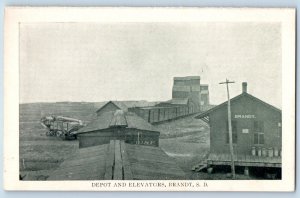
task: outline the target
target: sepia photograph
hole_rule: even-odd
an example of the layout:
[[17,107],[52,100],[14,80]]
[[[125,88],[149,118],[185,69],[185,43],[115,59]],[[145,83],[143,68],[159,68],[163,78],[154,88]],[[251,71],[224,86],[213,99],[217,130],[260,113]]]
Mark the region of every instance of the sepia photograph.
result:
[[[175,191],[232,190],[236,191],[269,190],[289,191],[294,189],[295,159],[295,51],[295,9],[255,9],[143,8],[6,8],[6,32],[13,31],[5,40],[6,58],[5,105],[6,109],[5,136],[5,184],[8,189],[19,190],[35,189],[42,190],[52,189],[69,190]],[[78,182],[65,188],[60,181]],[[118,12],[122,18],[113,14]],[[81,13],[74,18],[74,13]],[[43,11],[44,16],[39,18]]]

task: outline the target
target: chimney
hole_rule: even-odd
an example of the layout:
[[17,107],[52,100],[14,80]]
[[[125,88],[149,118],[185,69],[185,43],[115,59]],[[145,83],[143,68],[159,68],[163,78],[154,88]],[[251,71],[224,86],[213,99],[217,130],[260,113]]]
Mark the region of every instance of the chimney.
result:
[[244,82],[243,81],[242,86],[243,93],[247,93],[247,82]]

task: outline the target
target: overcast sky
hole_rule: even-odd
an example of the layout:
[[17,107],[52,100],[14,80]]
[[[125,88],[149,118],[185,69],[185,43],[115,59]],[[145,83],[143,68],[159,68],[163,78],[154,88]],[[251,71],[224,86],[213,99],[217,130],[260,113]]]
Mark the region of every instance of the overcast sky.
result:
[[70,101],[84,101],[91,102],[113,100],[145,100],[154,101],[167,100],[171,98],[173,76],[180,76],[197,75],[201,76],[201,83],[209,84],[210,97],[211,103],[218,104],[226,100],[226,88],[218,83],[228,78],[236,82],[230,85],[231,97],[241,94],[242,81],[248,82],[248,92],[253,95],[281,109],[281,29],[280,24],[274,23],[109,23],[105,24],[97,23],[41,23],[39,24],[21,24],[20,29],[20,103],[37,102]]

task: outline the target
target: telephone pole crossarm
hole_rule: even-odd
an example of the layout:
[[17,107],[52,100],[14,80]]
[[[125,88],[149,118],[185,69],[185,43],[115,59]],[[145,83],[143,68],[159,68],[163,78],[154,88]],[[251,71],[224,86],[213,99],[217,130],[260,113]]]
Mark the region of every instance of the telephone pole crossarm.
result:
[[226,80],[225,82],[221,82],[218,84],[225,84],[232,83],[236,83],[233,81]]

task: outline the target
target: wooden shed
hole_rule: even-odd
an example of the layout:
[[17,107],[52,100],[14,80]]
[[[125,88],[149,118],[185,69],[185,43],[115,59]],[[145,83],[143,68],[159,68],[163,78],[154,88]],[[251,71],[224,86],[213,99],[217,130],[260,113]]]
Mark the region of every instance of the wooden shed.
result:
[[117,140],[111,140],[108,144],[104,144],[80,149],[73,155],[62,163],[50,176],[47,180],[167,180],[186,179],[185,174],[176,164],[173,159],[168,156],[160,147],[150,147],[142,145],[136,145],[128,144],[123,141]]
[[[160,103],[155,106],[168,107],[181,107],[185,108],[188,114],[198,113],[199,112],[199,108],[197,104],[197,102],[195,102],[190,98],[173,98],[173,99],[163,102]],[[177,113],[176,111],[175,113]]]
[[[243,93],[231,99],[232,130],[235,161],[235,166],[273,167],[281,167],[281,149],[282,143],[281,114],[281,110],[247,93],[247,83],[243,83]],[[208,158],[208,164],[223,165],[230,165],[230,154],[229,143],[228,122],[227,101],[195,117],[210,124],[210,154]]]
[[97,116],[101,116],[103,113],[112,111],[121,110],[125,112],[128,111],[128,108],[123,102],[119,101],[109,101],[102,106],[96,111]]
[[101,113],[97,118],[86,126],[77,131],[76,134],[79,141],[79,148],[104,144],[108,144],[112,140],[123,140],[126,142],[124,143],[135,144],[153,146],[159,146],[159,138],[160,132],[153,126],[142,118],[131,112],[125,112],[122,110],[117,110],[113,111],[109,111]]

